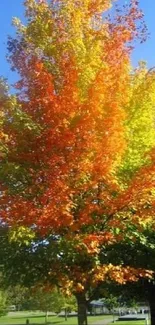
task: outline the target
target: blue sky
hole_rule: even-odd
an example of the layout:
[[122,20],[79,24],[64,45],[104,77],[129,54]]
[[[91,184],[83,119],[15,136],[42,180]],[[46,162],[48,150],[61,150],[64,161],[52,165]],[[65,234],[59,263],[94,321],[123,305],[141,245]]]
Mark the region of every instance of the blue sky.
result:
[[[18,17],[23,19],[24,9],[23,4],[23,0],[0,0],[0,75],[7,77],[11,84],[15,79],[15,75],[10,69],[5,57],[6,55],[6,51],[7,35],[14,33],[14,29],[11,24],[12,17]],[[138,60],[147,60],[149,67],[155,66],[155,15],[154,17],[155,9],[155,0],[139,0],[141,9],[142,8],[145,15],[145,20],[147,24],[150,35],[148,39],[145,43],[141,45],[137,44],[132,56],[132,62],[136,67]],[[116,2],[122,4],[130,0],[119,0]]]

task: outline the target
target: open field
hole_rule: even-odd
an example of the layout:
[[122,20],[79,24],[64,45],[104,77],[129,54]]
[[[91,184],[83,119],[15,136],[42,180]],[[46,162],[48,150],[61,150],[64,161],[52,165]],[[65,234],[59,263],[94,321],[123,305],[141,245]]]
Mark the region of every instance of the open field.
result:
[[[28,319],[30,325],[36,325],[45,324],[45,314],[41,312],[11,312],[6,316],[0,317],[0,324],[5,325],[26,325],[26,320]],[[67,321],[64,320],[66,319],[62,316],[50,315],[48,318],[48,324],[51,325],[77,325],[77,316],[69,316]],[[112,315],[98,315],[96,316],[88,316],[88,323],[89,325],[94,324],[98,322],[101,322],[101,324],[99,325],[102,325],[102,320],[103,320],[103,323],[106,319],[108,320],[113,318]],[[146,325],[146,321],[144,320],[141,320],[137,321],[115,321],[115,325]],[[111,325],[114,324],[112,321]]]
[[[45,324],[45,317],[43,313],[26,313],[18,312],[20,313],[14,312],[16,313],[11,313],[11,315],[0,317],[0,324],[7,325],[24,325],[26,324],[26,320],[29,319],[29,323],[30,325]],[[77,316],[70,316],[66,322],[65,319],[65,318],[61,316],[49,316],[48,319],[48,324],[51,325],[77,325]],[[97,316],[88,316],[88,324],[92,324],[100,320],[110,319],[113,317],[110,315],[101,315]],[[144,324],[139,324],[142,325]]]

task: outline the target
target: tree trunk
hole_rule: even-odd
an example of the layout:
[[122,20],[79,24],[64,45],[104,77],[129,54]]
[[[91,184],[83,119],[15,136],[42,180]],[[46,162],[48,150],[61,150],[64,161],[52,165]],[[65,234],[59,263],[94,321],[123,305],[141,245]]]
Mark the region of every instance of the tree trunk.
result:
[[112,311],[113,317],[113,324],[115,321],[115,317],[114,310]]
[[88,325],[87,320],[87,304],[86,300],[85,293],[81,292],[81,293],[76,294],[77,303],[78,307],[78,325]]
[[151,320],[151,325],[155,325],[155,301],[151,301],[149,302],[150,306],[150,310]]
[[48,311],[46,311],[45,318],[45,324],[47,324],[48,320]]
[[67,315],[68,316],[67,308],[65,308],[65,321],[67,321],[67,317],[68,319]]
[[148,296],[150,308],[151,321],[151,325],[155,325],[155,285],[153,284],[149,286],[149,296]]
[[150,310],[151,320],[151,325],[155,325],[155,300],[152,299],[151,301],[151,298],[149,302],[150,306]]

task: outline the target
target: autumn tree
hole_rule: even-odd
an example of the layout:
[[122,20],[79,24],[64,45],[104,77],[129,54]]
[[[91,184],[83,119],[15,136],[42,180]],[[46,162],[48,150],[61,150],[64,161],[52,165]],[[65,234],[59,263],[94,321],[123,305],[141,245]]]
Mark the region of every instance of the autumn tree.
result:
[[[137,36],[144,40],[145,28],[141,23],[143,15],[139,9],[137,1],[132,1],[121,10],[116,6],[115,17],[110,18],[106,14],[112,4],[111,0],[61,0],[43,1],[27,0],[25,3],[27,24],[23,25],[18,19],[13,19],[17,29],[16,38],[8,40],[9,59],[13,70],[18,72],[20,79],[16,84],[17,95],[13,96],[2,96],[1,102],[2,120],[2,149],[0,171],[0,212],[3,223],[8,225],[7,237],[12,246],[11,251],[18,246],[17,255],[20,267],[19,253],[23,251],[30,264],[36,271],[35,279],[42,273],[42,280],[46,286],[56,284],[68,294],[72,292],[77,297],[78,309],[78,325],[87,325],[86,308],[86,300],[91,289],[96,287],[103,281],[110,279],[122,283],[129,281],[137,281],[139,277],[151,278],[153,271],[128,265],[108,263],[101,258],[101,249],[121,240],[126,236],[135,241],[135,230],[141,233],[148,224],[154,229],[155,177],[154,150],[155,136],[154,119],[155,75],[153,70],[149,71],[143,62],[135,71],[131,66],[130,57],[133,41]],[[33,278],[29,277],[30,267],[25,265],[24,273],[32,282]],[[33,265],[36,251],[39,268]],[[46,264],[41,266],[42,253]],[[18,278],[25,279],[19,271]]]

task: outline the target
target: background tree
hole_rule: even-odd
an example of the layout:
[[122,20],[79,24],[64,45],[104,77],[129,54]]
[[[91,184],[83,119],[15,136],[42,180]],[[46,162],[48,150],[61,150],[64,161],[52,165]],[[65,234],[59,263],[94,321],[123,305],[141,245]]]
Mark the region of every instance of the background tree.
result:
[[7,293],[1,290],[0,293],[0,316],[6,315],[8,311],[9,303],[8,305]]
[[23,310],[23,306],[25,299],[25,298],[27,294],[27,288],[23,287],[19,286],[21,285],[15,285],[17,286],[12,286],[7,288],[7,300],[9,301],[9,305],[15,305],[17,311],[22,310]]
[[27,294],[25,298],[25,304],[26,309],[33,310],[37,310],[45,312],[45,321],[47,324],[48,320],[48,312],[52,312],[59,313],[63,310],[65,311],[65,318],[67,321],[67,315],[69,311],[74,311],[76,308],[76,301],[74,297],[66,297],[60,292],[55,288],[51,289],[39,286],[37,288],[37,286],[27,291]]
[[[16,96],[6,96],[2,98],[1,104],[3,115],[2,132],[6,135],[2,142],[5,152],[1,158],[0,179],[1,183],[0,212],[3,222],[9,226],[4,241],[10,243],[5,251],[8,257],[4,264],[7,270],[6,274],[13,274],[12,280],[30,283],[39,280],[40,275],[43,282],[51,286],[55,284],[76,296],[78,304],[78,325],[87,325],[86,312],[86,301],[90,291],[104,281],[111,279],[121,283],[129,281],[137,281],[139,277],[151,277],[153,271],[121,263],[116,265],[103,259],[102,251],[116,242],[121,242],[125,235],[134,241],[135,232],[141,234],[148,224],[154,229],[154,173],[155,169],[154,158],[155,131],[154,126],[154,71],[149,72],[143,63],[134,71],[130,63],[131,44],[137,34],[144,39],[144,28],[140,24],[143,15],[138,8],[137,1],[133,1],[121,11],[117,8],[115,17],[111,19],[104,16],[111,4],[111,0],[101,1],[85,0],[73,1],[67,0],[43,1],[25,0],[27,23],[26,27],[17,19],[13,20],[17,30],[16,39],[9,39],[8,46],[12,68],[18,72],[21,78],[16,85],[18,92]],[[17,270],[11,265],[10,272],[8,267],[11,261],[17,259]],[[21,268],[21,259],[27,261]],[[36,270],[32,279],[32,271]]]
[[103,303],[104,301],[104,304],[109,311],[111,314],[112,312],[113,318],[113,323],[115,320],[115,310],[117,307],[118,309],[120,305],[117,297],[111,294],[110,293],[108,297],[104,298]]

